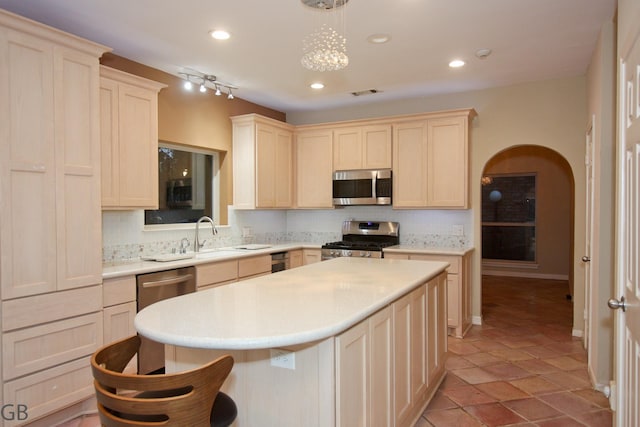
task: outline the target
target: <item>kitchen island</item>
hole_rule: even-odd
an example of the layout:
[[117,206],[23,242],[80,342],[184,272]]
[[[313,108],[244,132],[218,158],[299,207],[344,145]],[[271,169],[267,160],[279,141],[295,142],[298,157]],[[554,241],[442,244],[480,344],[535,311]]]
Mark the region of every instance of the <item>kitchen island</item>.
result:
[[236,426],[352,426],[385,425],[410,426],[415,423],[444,376],[444,360],[446,349],[446,262],[339,258],[155,303],[137,314],[134,325],[141,335],[166,344],[167,371],[183,370],[200,365],[223,353],[230,353],[237,362],[223,389],[236,400],[239,411]]

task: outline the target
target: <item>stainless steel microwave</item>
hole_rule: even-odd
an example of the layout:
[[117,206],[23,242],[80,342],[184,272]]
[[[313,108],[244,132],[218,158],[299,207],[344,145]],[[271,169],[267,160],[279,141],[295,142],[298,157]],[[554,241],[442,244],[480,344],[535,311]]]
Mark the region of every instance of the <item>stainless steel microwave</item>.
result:
[[392,173],[390,169],[383,169],[381,170],[349,170],[335,171],[333,175],[333,203],[337,206],[362,205],[390,205],[392,201]]

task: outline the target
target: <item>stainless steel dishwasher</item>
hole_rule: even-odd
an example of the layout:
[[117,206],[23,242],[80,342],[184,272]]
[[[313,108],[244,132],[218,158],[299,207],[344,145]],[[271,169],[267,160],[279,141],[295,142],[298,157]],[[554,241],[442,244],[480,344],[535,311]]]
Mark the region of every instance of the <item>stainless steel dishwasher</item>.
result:
[[[196,290],[195,273],[195,267],[186,267],[177,269],[168,270],[146,274],[137,275],[137,312],[152,304],[159,301],[193,292]],[[141,344],[138,355],[138,370],[139,374],[162,373],[165,365],[164,345],[143,337],[141,337]]]

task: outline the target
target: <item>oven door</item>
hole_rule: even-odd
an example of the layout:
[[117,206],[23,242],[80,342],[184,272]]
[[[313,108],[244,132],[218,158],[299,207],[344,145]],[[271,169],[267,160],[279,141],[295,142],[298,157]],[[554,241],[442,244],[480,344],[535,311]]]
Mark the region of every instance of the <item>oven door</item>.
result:
[[362,205],[390,205],[392,184],[391,179],[391,170],[350,170],[346,171],[336,171],[333,175],[333,203],[337,206]]

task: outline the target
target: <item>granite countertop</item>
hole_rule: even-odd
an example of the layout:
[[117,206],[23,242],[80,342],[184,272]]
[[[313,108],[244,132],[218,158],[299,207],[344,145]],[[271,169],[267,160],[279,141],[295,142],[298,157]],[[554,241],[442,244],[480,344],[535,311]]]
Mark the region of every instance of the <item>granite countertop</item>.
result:
[[162,343],[186,347],[241,350],[280,347],[312,342],[339,334],[442,272],[449,266],[447,262],[382,259],[338,258],[332,260],[313,264],[161,301],[143,309],[135,316],[135,327],[140,334]]
[[269,247],[258,249],[237,249],[237,247],[219,248],[204,251],[197,254],[192,252],[187,254],[190,258],[163,262],[139,260],[103,265],[103,279],[108,279],[131,275],[141,274],[196,265],[201,264],[262,255],[285,251],[308,248],[314,248],[319,249],[321,245],[316,245],[308,243],[289,243],[283,244],[264,245]]
[[391,253],[395,252],[410,253],[423,254],[442,255],[463,256],[474,250],[474,247],[451,248],[445,247],[432,247],[420,245],[401,244],[384,248],[382,252],[389,252]]

